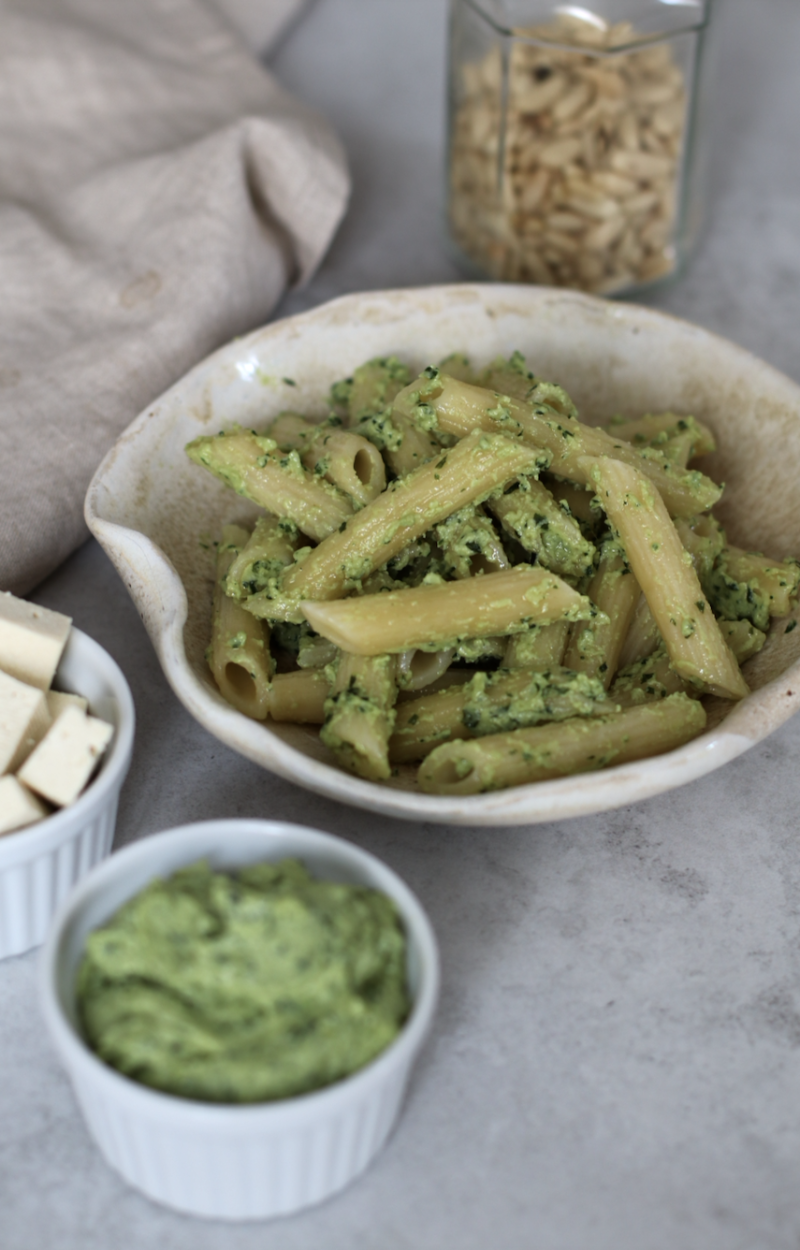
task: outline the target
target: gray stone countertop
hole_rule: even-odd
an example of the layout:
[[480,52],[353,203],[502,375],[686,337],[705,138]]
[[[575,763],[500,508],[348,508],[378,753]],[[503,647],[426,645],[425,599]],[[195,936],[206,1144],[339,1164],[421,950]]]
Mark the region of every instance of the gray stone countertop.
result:
[[[138,712],[137,748],[119,813],[117,846],[188,820],[225,816],[289,818],[350,838],[384,858],[418,893],[439,934],[444,991],[434,1033],[421,1058],[398,1129],[367,1175],[343,1194],[313,1211],[275,1223],[231,1226],[185,1218],[153,1206],[110,1172],[88,1137],[66,1078],[43,1031],[35,995],[36,953],[0,964],[0,1247],[4,1250],[256,1250],[489,1250],[795,1250],[800,1240],[800,720],[796,719],[731,765],[675,792],[597,817],[526,828],[468,830],[376,819],[292,787],[227,750],[195,723],[171,695],[125,589],[98,546],[89,542],[36,593],[40,602],[68,612],[118,660],[131,684]],[[445,16],[444,0],[318,0],[280,47],[272,63],[282,81],[327,112],[350,149],[354,186],[351,210],[320,272],[306,289],[287,296],[277,316],[302,310],[346,291],[459,280],[444,248],[441,223]],[[646,302],[728,336],[800,381],[800,159],[800,5],[794,0],[718,0],[713,164],[707,228],[686,275]]]

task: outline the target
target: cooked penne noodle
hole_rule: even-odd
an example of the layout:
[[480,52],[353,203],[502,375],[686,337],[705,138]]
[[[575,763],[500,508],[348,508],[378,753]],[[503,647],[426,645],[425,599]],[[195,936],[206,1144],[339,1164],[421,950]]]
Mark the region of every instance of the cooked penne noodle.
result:
[[672,438],[655,440],[653,445],[666,459],[675,468],[685,470],[696,455],[696,440],[694,434],[690,431],[676,433]]
[[560,506],[546,487],[536,479],[529,479],[511,491],[489,501],[488,508],[498,519],[506,531],[516,538],[525,550],[536,555],[538,563],[562,576],[580,578],[591,570],[595,555],[595,546],[583,537],[579,526],[572,516]]
[[540,670],[562,665],[571,627],[569,621],[559,621],[548,625],[532,625],[526,631],[513,634],[508,638],[502,663],[505,669],[535,669]]
[[440,679],[448,670],[454,657],[454,650],[450,648],[440,651],[428,652],[417,649],[409,649],[398,654],[397,676],[398,686],[404,693],[424,689]]
[[602,457],[586,464],[586,471],[591,477],[610,522],[620,536],[630,565],[642,589],[667,648],[672,665],[682,677],[703,689],[725,698],[740,699],[748,694],[748,689],[733,655],[725,640],[665,506],[650,480],[634,468],[620,461]]
[[584,525],[594,530],[598,523],[599,512],[591,506],[595,497],[593,491],[584,486],[554,478],[549,475],[545,474],[542,479],[557,502],[568,507],[571,515]]
[[225,581],[225,593],[235,599],[240,599],[279,584],[283,569],[292,563],[294,554],[299,544],[298,532],[294,523],[268,514],[258,518],[253,531],[231,563]]
[[344,430],[327,422],[316,424],[304,420],[296,414],[283,413],[269,427],[269,435],[285,450],[297,449],[304,467],[316,476],[325,478],[344,492],[357,507],[362,507],[386,488],[385,466],[380,451],[364,437],[354,432]]
[[477,428],[500,431],[551,452],[550,472],[581,485],[587,485],[586,469],[580,462],[587,457],[611,456],[633,465],[654,482],[673,516],[692,516],[713,506],[720,498],[723,489],[697,471],[678,470],[651,448],[645,457],[629,443],[614,438],[605,430],[583,424],[570,415],[563,415],[542,403],[538,406],[456,380],[433,368],[429,368],[398,395],[394,405],[404,412],[423,405],[440,432],[461,437],[468,431]]
[[684,548],[689,552],[699,579],[708,594],[707,581],[715,563],[725,547],[725,535],[719,523],[710,515],[703,515],[689,519],[675,519],[675,526]]
[[591,621],[578,623],[572,626],[564,661],[566,667],[597,677],[608,688],[617,670],[620,655],[642,592],[618,542],[612,539],[605,542],[601,549],[599,564],[587,590],[587,595],[603,615]]
[[800,588],[800,564],[796,561],[781,562],[772,560],[759,553],[749,552],[734,546],[728,546],[723,553],[722,561],[726,572],[737,582],[746,584],[760,595],[766,606],[766,617],[780,617],[788,614]]
[[315,635],[301,638],[297,655],[297,664],[300,669],[320,669],[335,661],[338,655],[338,648],[328,640]]
[[511,567],[500,540],[490,519],[474,504],[453,513],[446,521],[435,526],[436,539],[443,556],[446,571],[455,578],[466,578],[481,573],[507,569]]
[[374,358],[357,367],[354,371],[352,377],[334,385],[332,396],[334,404],[343,408],[349,424],[353,426],[369,415],[382,412],[390,407],[395,397],[410,381],[410,370],[394,356]]
[[325,717],[320,736],[322,741],[336,756],[339,762],[350,771],[368,780],[387,780],[391,771],[388,758],[388,744],[395,720],[394,704],[397,696],[396,657],[387,655],[368,657],[341,652],[329,696],[325,703]]
[[365,438],[354,432],[338,430],[330,433],[321,444],[305,455],[304,462],[309,469],[312,453],[319,456],[312,469],[317,474],[324,465],[324,476],[337,486],[358,506],[362,507],[377,497],[386,488],[386,476],[384,463],[379,450]]
[[323,541],[286,575],[282,590],[289,597],[323,600],[336,598],[398,553],[454,511],[493,492],[523,474],[536,472],[541,460],[538,452],[498,435],[488,435],[479,430],[468,435],[452,448],[391,485],[383,493]]
[[423,760],[416,781],[427,793],[463,795],[591,770],[671,750],[700,733],[705,725],[702,694],[740,700],[749,690],[739,667],[763,647],[772,617],[788,616],[800,593],[800,561],[776,560],[732,546],[710,510],[723,489],[686,464],[716,447],[713,432],[696,418],[666,411],[596,427],[584,424],[566,390],[530,372],[520,352],[477,368],[457,353],[416,377],[395,356],[371,359],[332,387],[325,420],[283,411],[264,436],[241,428],[189,443],[188,454],[236,491],[268,509],[251,532],[227,526],[219,548],[210,665],[229,702],[251,716],[314,726],[340,766],[368,780],[387,782],[399,766]]
[[574,719],[436,747],[419,768],[419,785],[424,792],[447,795],[469,795],[622,764],[675,749],[698,735],[705,726],[706,714],[700,702],[678,693],[658,701],[636,706],[602,719]]
[[[520,353],[513,353],[509,360],[499,356],[476,376],[470,377],[465,374],[460,379],[504,395],[508,395],[524,401],[536,384],[537,380],[532,372],[528,370]],[[443,373],[459,378],[444,361],[439,367]]]
[[341,418],[335,418],[336,428],[327,421],[315,422],[300,414],[290,411],[285,411],[278,414],[270,424],[267,431],[267,436],[275,441],[281,450],[297,449],[302,454],[306,451],[310,443],[322,432],[341,427]]
[[559,619],[577,620],[589,618],[597,611],[588,601],[555,575],[539,568],[521,565],[509,570],[469,579],[420,586],[382,594],[325,602],[303,602],[300,608],[315,631],[354,654],[375,656],[403,651],[415,647],[438,651],[453,645],[453,639],[479,639],[510,633],[534,623],[549,623]]
[[441,453],[442,445],[437,439],[404,416],[398,414],[391,417],[399,439],[398,447],[387,447],[384,453],[389,468],[398,478],[402,478],[413,472],[422,464]]
[[324,720],[324,705],[329,693],[330,684],[323,670],[317,669],[300,670],[274,674],[268,691],[267,708],[269,717],[278,722],[307,723],[321,725]]
[[719,620],[720,629],[732,651],[737,661],[741,665],[762,649],[766,640],[766,633],[758,629],[748,620],[739,620],[733,621]]
[[333,400],[345,409],[349,424],[370,441],[381,452],[393,474],[398,477],[403,477],[439,451],[442,445],[432,434],[413,421],[392,411],[391,405],[396,395],[410,380],[410,371],[393,356],[370,361],[356,369],[353,376],[333,388]]
[[657,625],[645,596],[641,595],[638,601],[629,630],[622,647],[618,661],[618,668],[625,668],[653,653],[662,641]]
[[208,469],[239,494],[252,500],[277,516],[289,518],[307,536],[318,542],[337,529],[353,515],[353,506],[347,498],[332,485],[305,472],[296,452],[280,453],[274,440],[243,430],[235,430],[228,433],[197,438],[186,447],[187,453],[194,462]]
[[716,449],[716,441],[712,431],[704,424],[692,416],[680,416],[671,412],[648,414],[638,419],[626,421],[612,421],[607,427],[608,433],[616,440],[620,439],[638,446],[662,443],[689,436],[690,458],[706,454]]
[[230,566],[249,539],[248,531],[236,525],[223,526],[222,540],[217,549],[211,642],[207,652],[207,661],[219,689],[226,701],[249,717],[263,721],[267,714],[270,679],[273,666],[269,648],[269,635],[265,626],[254,618],[238,603],[225,594],[224,583]]
[[610,690],[610,698],[624,707],[663,698],[676,693],[684,693],[692,697],[699,697],[699,692],[680,677],[671,666],[666,648],[662,643],[653,654],[624,669],[620,670]]
[[595,716],[611,709],[601,683],[559,667],[545,672],[499,670],[491,675],[479,671],[466,685],[455,685],[436,694],[427,694],[399,705],[393,734],[389,744],[389,758],[395,764],[421,759],[443,742],[493,733],[510,728],[550,721],[558,721],[577,716]]

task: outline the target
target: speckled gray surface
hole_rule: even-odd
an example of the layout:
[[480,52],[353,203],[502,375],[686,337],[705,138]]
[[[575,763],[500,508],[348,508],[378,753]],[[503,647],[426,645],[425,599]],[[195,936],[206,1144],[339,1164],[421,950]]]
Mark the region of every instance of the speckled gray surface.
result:
[[[35,954],[0,963],[0,1247],[4,1250],[217,1250],[431,1250],[453,1246],[465,1250],[795,1250],[800,1240],[800,846],[798,835],[800,720],[796,719],[729,767],[674,793],[602,816],[525,829],[457,830],[372,818],[298,790],[230,753],[191,721],[169,691],[125,590],[97,545],[88,544],[39,591],[40,601],[66,611],[116,657],[131,683],[140,719],[134,763],[122,796],[117,845],[188,819],[233,815],[286,817],[343,835],[379,854],[411,883],[435,922],[443,954],[443,997],[435,1031],[419,1066],[400,1125],[383,1154],[360,1183],[319,1209],[278,1223],[233,1227],[195,1221],[160,1210],[124,1187],[95,1153],[41,1025],[35,999]],[[274,64],[287,84],[327,109],[351,151],[355,186],[352,210],[320,274],[308,289],[287,297],[282,312],[295,312],[343,291],[457,279],[443,251],[439,225],[444,7],[441,0],[320,0],[281,48]],[[793,0],[717,0],[720,62],[709,228],[686,276],[649,302],[733,338],[800,381],[800,173],[796,136],[800,107],[800,6]]]

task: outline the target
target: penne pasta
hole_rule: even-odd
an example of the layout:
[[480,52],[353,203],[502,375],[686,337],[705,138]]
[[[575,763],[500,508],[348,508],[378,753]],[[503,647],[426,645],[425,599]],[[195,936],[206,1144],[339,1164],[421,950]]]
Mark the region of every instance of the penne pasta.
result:
[[721,631],[732,651],[737,661],[741,665],[762,649],[766,640],[766,634],[752,625],[751,621],[744,619],[732,621],[720,620],[719,623]]
[[595,499],[593,490],[544,474],[543,480],[553,496],[562,507],[566,507],[571,515],[589,531],[595,531],[601,514],[598,508],[592,506]]
[[628,633],[624,641],[618,660],[618,668],[624,668],[653,653],[662,641],[657,625],[645,596],[641,595],[636,606]]
[[636,420],[622,421],[613,421],[606,427],[614,439],[632,443],[637,446],[658,446],[676,440],[683,441],[688,435],[689,459],[709,453],[716,449],[716,440],[710,428],[692,416],[680,416],[671,412],[648,414]]
[[257,519],[253,532],[232,560],[224,583],[225,593],[232,598],[239,600],[262,591],[278,587],[284,568],[291,564],[299,542],[297,527],[291,521],[281,520],[268,514]]
[[395,397],[410,381],[410,370],[394,356],[374,358],[357,367],[351,377],[333,385],[331,396],[333,406],[345,415],[349,425],[353,426],[368,416],[389,409]]
[[385,467],[380,451],[368,440],[355,432],[343,430],[330,422],[315,424],[304,420],[295,414],[287,413],[280,415],[270,427],[269,434],[283,450],[298,450],[303,466],[317,477],[323,477],[344,492],[356,507],[362,507],[385,489],[386,483]]
[[267,716],[269,686],[273,667],[269,647],[269,633],[263,624],[255,619],[239,603],[225,594],[224,585],[230,566],[249,539],[249,533],[238,525],[223,526],[222,540],[217,549],[211,642],[207,652],[207,661],[221,694],[236,709],[254,719],[262,720]]
[[591,570],[595,556],[595,546],[583,537],[579,526],[570,514],[558,504],[548,489],[538,480],[526,480],[513,490],[489,501],[488,508],[501,523],[504,529],[514,537],[525,550],[536,555],[538,563],[562,576],[580,579]]
[[489,517],[474,505],[468,505],[435,526],[436,539],[443,556],[446,574],[461,579],[482,573],[511,568],[499,537]]
[[454,640],[489,638],[527,628],[531,623],[544,624],[559,620],[582,620],[597,613],[588,600],[555,575],[537,567],[519,565],[509,570],[464,580],[423,585],[389,593],[325,602],[302,602],[301,610],[316,632],[356,654],[371,656],[404,651],[412,647],[438,651],[454,645]]
[[610,692],[611,700],[623,706],[629,706],[666,697],[676,693],[684,693],[692,697],[699,697],[699,692],[688,684],[672,667],[665,647],[662,643],[653,654],[642,659],[619,672]]
[[356,369],[353,376],[333,388],[333,400],[345,408],[349,424],[372,443],[383,455],[389,468],[396,477],[403,477],[441,450],[441,443],[418,423],[392,411],[392,403],[397,394],[410,380],[409,370],[393,356],[370,361]]
[[800,582],[800,566],[795,562],[779,562],[770,560],[759,553],[747,552],[739,548],[728,546],[723,549],[706,580],[709,597],[716,613],[726,619],[749,619],[758,630],[764,631],[768,628],[770,617],[787,615],[797,595]]
[[599,678],[607,689],[616,673],[621,651],[629,630],[641,593],[640,587],[630,568],[624,552],[616,540],[610,539],[603,544],[597,569],[587,589],[587,594],[602,615],[593,620],[573,625],[564,660],[565,667]]
[[590,475],[607,516],[620,537],[629,563],[641,587],[669,654],[672,665],[682,677],[703,689],[725,698],[737,699],[747,696],[748,689],[733,655],[725,640],[665,506],[650,480],[630,465],[604,457],[586,464],[586,473]]
[[320,738],[340,767],[371,781],[387,782],[401,766],[420,763],[417,782],[428,794],[465,795],[605,767],[673,749],[703,731],[703,694],[741,700],[749,691],[739,666],[761,650],[772,618],[788,615],[800,594],[800,562],[774,559],[730,545],[710,510],[723,489],[685,465],[715,447],[712,431],[694,418],[663,412],[598,428],[583,424],[566,390],[534,375],[518,352],[477,369],[457,353],[412,380],[408,368],[393,356],[370,360],[331,388],[329,415],[320,422],[293,411],[279,414],[266,436],[238,428],[188,444],[189,457],[266,510],[251,532],[226,526],[219,548],[209,663],[224,697],[249,716],[320,727]]
[[563,620],[546,625],[532,625],[527,630],[511,635],[507,641],[501,666],[507,669],[545,669],[562,665],[571,627],[569,621]]
[[353,507],[349,500],[332,485],[308,474],[302,465],[296,452],[281,453],[272,439],[242,429],[213,436],[201,436],[186,446],[186,452],[195,463],[206,468],[241,495],[264,507],[277,516],[290,518],[304,534],[318,542],[336,530],[353,515]]
[[722,489],[699,472],[676,469],[656,451],[650,448],[645,456],[622,439],[617,440],[605,430],[582,424],[569,412],[562,413],[543,400],[538,406],[458,381],[430,367],[398,395],[394,406],[404,413],[423,407],[440,432],[460,437],[477,427],[487,430],[498,430],[551,453],[551,472],[579,485],[588,485],[586,465],[580,462],[588,457],[610,456],[633,465],[653,481],[673,516],[692,516],[713,506],[721,497]]
[[397,657],[397,680],[399,689],[404,692],[412,692],[427,688],[445,675],[450,667],[455,653],[453,647],[440,651],[428,652],[417,649],[409,649],[399,653]]
[[448,795],[469,795],[622,764],[675,749],[703,731],[707,716],[700,702],[677,693],[659,701],[625,709],[604,719],[576,719],[436,747],[419,768],[419,785],[424,792]]
[[456,510],[482,498],[524,474],[535,473],[542,462],[540,453],[496,434],[488,435],[479,430],[467,435],[453,448],[390,485],[384,493],[341,526],[291,570],[283,582],[283,592],[290,597],[323,600],[335,598],[379,567]]
[[336,756],[339,762],[351,772],[370,780],[387,780],[391,771],[388,758],[388,744],[395,720],[394,704],[397,696],[396,657],[385,655],[367,657],[342,652],[337,661],[329,695],[325,703],[325,716],[320,736],[322,741]]
[[488,734],[547,721],[558,721],[577,716],[594,716],[610,710],[602,683],[560,667],[544,672],[499,670],[492,675],[479,671],[466,685],[459,685],[403,703],[398,707],[394,733],[389,744],[389,757],[394,764],[422,759],[443,742]]
[[314,669],[300,670],[283,673],[276,673],[273,677],[268,691],[267,708],[269,718],[278,722],[307,723],[321,725],[324,719],[324,705],[329,693],[330,683],[323,670]]

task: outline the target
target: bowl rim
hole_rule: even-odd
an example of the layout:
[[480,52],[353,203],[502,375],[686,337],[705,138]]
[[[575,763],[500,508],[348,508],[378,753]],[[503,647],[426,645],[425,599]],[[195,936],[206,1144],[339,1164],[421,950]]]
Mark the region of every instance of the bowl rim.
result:
[[[106,859],[79,882],[57,912],[38,959],[39,1005],[50,1033],[68,1069],[101,1086],[118,1103],[139,1107],[153,1118],[179,1120],[200,1127],[206,1124],[216,1129],[279,1128],[287,1121],[296,1123],[335,1112],[339,1105],[368,1096],[391,1072],[409,1067],[428,1034],[438,1002],[440,982],[440,959],[434,929],[419,900],[404,880],[379,858],[338,836],[290,822],[240,818],[222,818],[183,825],[141,838]],[[169,872],[204,856],[194,848],[212,841],[223,867],[225,843],[232,835],[251,840],[255,849],[261,842],[266,850],[280,840],[298,843],[298,859],[306,852],[333,853],[335,859],[367,877],[373,888],[381,889],[396,902],[408,937],[415,944],[419,956],[420,984],[409,1016],[392,1042],[363,1068],[320,1089],[278,1100],[241,1104],[205,1102],[154,1089],[129,1078],[104,1062],[92,1051],[66,1015],[60,991],[60,961],[64,942],[87,908],[99,900],[118,880],[135,875],[135,884],[112,906],[107,918],[159,874],[157,864],[168,851],[180,852],[179,860],[170,860]],[[244,862],[269,862],[267,854]],[[141,872],[149,863],[153,870],[143,878]],[[281,846],[280,857],[293,853]]]
[[134,701],[127,681],[118,664],[104,648],[85,632],[73,625],[53,681],[57,682],[60,669],[66,658],[83,661],[103,677],[117,703],[118,715],[109,750],[105,753],[98,772],[75,802],[38,821],[0,837],[0,872],[49,850],[63,838],[72,835],[77,827],[88,822],[95,811],[104,806],[113,790],[120,787],[128,770],[132,754],[136,721]]
[[[227,365],[254,351],[266,350],[273,338],[294,337],[328,326],[353,325],[364,305],[391,310],[382,322],[387,331],[414,312],[419,299],[440,300],[442,309],[452,311],[465,299],[485,310],[494,303],[527,307],[527,315],[560,305],[581,311],[587,319],[601,315],[626,328],[656,327],[668,322],[681,335],[716,345],[792,397],[800,415],[800,387],[790,378],[735,343],[685,319],[635,303],[615,301],[567,289],[500,283],[458,283],[347,293],[300,314],[269,323],[229,342],[201,361],[138,416],[99,465],[86,495],[86,522],[124,577],[125,560],[113,550],[121,535],[135,535],[154,572],[171,581],[175,594],[169,618],[152,624],[151,634],[166,678],[185,707],[213,735],[269,771],[328,798],[403,819],[431,821],[465,826],[530,824],[584,816],[648,798],[701,777],[733,759],[779,727],[799,706],[789,686],[800,685],[800,660],[732,709],[723,722],[676,750],[627,764],[469,796],[432,795],[383,785],[344,773],[332,763],[310,757],[272,731],[268,722],[255,722],[214,699],[213,725],[208,715],[210,695],[187,661],[182,639],[189,609],[183,580],[161,548],[145,533],[102,518],[102,482],[111,469],[122,444],[139,436],[164,406],[179,403],[187,388],[199,388]],[[255,726],[270,736],[265,747],[247,741]]]

